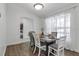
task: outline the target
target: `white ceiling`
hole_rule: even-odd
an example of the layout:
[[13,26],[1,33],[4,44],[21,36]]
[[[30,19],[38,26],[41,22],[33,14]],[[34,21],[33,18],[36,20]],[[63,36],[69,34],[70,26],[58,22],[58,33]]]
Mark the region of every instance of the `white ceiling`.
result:
[[20,3],[19,5],[24,7],[25,8],[30,12],[42,18],[46,17],[50,14],[54,12],[59,9],[66,7],[70,5],[72,5],[72,3],[42,3],[44,4],[44,8],[41,10],[35,10],[33,6],[35,4],[33,3]]

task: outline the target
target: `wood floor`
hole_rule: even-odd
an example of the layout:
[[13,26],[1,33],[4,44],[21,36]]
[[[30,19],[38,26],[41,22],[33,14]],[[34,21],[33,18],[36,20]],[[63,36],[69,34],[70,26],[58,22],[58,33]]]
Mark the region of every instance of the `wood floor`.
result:
[[29,43],[21,43],[23,44],[12,45],[7,47],[6,51],[5,56],[31,56],[32,52],[31,54],[31,51],[29,47]]
[[67,50],[65,50],[65,56],[79,56],[79,53],[73,51]]
[[[35,54],[33,55],[31,50],[29,46],[29,43],[21,43],[23,44],[12,45],[7,47],[6,51],[5,56],[37,56],[37,54]],[[65,56],[79,56],[79,53],[67,50],[65,50]]]

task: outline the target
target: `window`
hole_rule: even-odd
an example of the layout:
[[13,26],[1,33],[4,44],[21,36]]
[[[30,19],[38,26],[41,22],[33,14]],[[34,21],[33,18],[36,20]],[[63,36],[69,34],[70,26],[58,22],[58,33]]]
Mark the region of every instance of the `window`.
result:
[[70,36],[70,14],[66,13],[68,14],[64,14],[57,17],[57,30],[58,36],[57,34],[58,37],[66,35],[67,38],[71,37]]
[[70,13],[64,13],[66,14],[61,14],[51,17],[47,19],[46,20],[46,25],[47,29],[46,27],[47,30],[45,30],[49,33],[58,31],[57,32],[57,37],[65,36],[66,34],[66,39],[69,40],[70,38]]

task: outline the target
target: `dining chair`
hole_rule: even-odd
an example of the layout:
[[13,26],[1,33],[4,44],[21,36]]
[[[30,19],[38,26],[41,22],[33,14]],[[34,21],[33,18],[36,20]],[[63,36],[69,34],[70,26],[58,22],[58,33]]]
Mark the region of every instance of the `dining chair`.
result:
[[28,34],[30,39],[30,47],[32,51],[33,52],[34,52],[35,44],[34,38],[32,33],[34,33],[34,31],[30,31]]
[[50,37],[48,38],[55,39],[57,36],[57,32],[51,32]]
[[64,56],[64,48],[65,38],[67,37],[64,36],[58,39],[56,39],[56,43],[54,44],[49,45],[48,56],[51,54],[55,56]]
[[35,41],[35,45],[34,54],[36,50],[36,47],[39,48],[38,56],[40,56],[41,52],[41,50],[46,51],[46,46],[45,45],[41,45],[40,38],[38,34],[37,33],[33,33],[34,39]]

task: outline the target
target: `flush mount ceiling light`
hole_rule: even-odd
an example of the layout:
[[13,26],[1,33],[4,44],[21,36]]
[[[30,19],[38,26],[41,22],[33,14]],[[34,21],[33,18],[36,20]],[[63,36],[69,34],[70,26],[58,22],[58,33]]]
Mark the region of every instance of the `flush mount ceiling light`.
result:
[[45,7],[44,6],[44,5],[40,3],[36,3],[35,5],[34,3],[34,7],[36,10],[40,10]]

